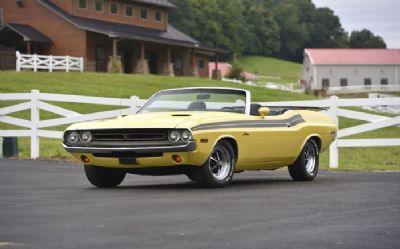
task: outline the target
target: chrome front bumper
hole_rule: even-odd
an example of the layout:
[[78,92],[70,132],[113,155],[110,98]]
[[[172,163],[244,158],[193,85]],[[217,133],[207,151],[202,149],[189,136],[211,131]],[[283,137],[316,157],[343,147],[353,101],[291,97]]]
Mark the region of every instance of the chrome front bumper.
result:
[[173,145],[153,147],[149,146],[149,147],[96,147],[79,147],[69,146],[63,143],[62,144],[64,148],[67,152],[74,153],[102,153],[123,152],[152,153],[183,152],[187,152],[196,150],[196,145],[194,141],[191,141],[186,144],[180,145]]

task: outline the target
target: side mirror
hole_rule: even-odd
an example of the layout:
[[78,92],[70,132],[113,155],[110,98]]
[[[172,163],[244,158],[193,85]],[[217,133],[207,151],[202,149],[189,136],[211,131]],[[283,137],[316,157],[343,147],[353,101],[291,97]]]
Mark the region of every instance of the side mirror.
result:
[[267,107],[262,107],[258,109],[258,113],[260,114],[261,118],[265,118],[263,117],[266,116],[270,113],[270,109]]

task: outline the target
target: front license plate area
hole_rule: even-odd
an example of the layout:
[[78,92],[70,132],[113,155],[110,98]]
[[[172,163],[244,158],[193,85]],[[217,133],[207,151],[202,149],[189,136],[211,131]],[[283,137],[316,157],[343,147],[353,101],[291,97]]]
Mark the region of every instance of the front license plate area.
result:
[[120,157],[119,160],[119,164],[124,165],[137,165],[137,161],[136,158],[130,157]]

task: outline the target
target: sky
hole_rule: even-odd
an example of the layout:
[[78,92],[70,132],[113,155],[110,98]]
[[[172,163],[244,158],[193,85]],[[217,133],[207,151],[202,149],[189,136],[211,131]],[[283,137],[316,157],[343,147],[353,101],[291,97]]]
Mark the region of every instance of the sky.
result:
[[313,0],[313,3],[318,7],[328,7],[334,11],[335,15],[339,16],[343,28],[350,33],[354,30],[360,30],[365,28],[382,37],[386,43],[388,48],[400,48],[400,0]]

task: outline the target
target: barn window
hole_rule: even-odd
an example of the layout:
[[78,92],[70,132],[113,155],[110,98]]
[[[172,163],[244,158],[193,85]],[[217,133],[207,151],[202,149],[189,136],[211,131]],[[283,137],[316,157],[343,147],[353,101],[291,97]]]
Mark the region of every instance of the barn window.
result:
[[78,8],[83,9],[87,9],[87,1],[85,0],[78,0]]
[[322,81],[322,88],[325,89],[329,88],[330,82],[331,81],[327,78],[323,78]]
[[95,11],[100,12],[104,11],[103,10],[103,0],[96,0],[95,3],[94,8],[95,6]]
[[110,3],[110,14],[114,15],[118,15],[119,13],[119,4],[117,3]]
[[371,85],[371,78],[365,78],[364,81],[364,85]]
[[388,79],[386,78],[382,78],[381,81],[381,85],[388,85]]
[[343,78],[341,79],[340,80],[340,86],[344,87],[348,86],[348,82],[347,78]]
[[141,8],[140,11],[140,18],[143,19],[147,19],[148,17],[148,10],[144,8]]
[[125,6],[125,16],[130,17],[134,16],[133,15],[133,7],[129,5]]
[[163,21],[162,20],[162,15],[161,11],[156,11],[155,14],[155,20],[159,22]]

